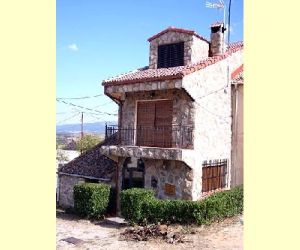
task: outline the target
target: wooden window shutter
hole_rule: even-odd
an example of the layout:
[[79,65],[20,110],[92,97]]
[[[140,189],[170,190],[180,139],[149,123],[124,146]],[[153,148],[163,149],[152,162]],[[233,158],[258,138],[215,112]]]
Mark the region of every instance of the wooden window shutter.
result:
[[178,43],[163,45],[158,46],[158,56],[157,67],[160,68],[174,67],[179,66],[183,66],[184,64],[184,42],[179,42],[181,43]]
[[163,100],[161,101],[152,101],[138,102],[137,109],[137,145],[140,146],[172,147],[172,108],[173,102],[170,100]]

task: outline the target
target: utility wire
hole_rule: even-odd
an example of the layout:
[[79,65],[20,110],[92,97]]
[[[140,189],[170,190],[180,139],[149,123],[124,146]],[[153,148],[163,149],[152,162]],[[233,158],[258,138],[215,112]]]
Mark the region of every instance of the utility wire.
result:
[[57,99],[62,100],[71,100],[86,99],[99,97],[105,95],[103,94],[97,94],[99,95],[90,96],[76,97],[61,98],[57,98]]
[[99,122],[97,121],[104,122],[105,122],[105,120],[95,116],[94,115],[90,113],[86,113],[87,115],[92,117],[96,119],[95,121],[96,121]]
[[76,114],[72,116],[58,122],[56,123],[59,124],[60,124],[73,118],[79,114],[81,113],[79,112],[76,113]]
[[115,102],[111,100],[103,104],[98,105],[92,108],[96,109],[94,108],[96,108],[105,106],[111,103],[113,103]]
[[57,98],[56,100],[59,102],[63,103],[67,105],[72,105],[70,106],[76,107],[87,110],[95,112],[100,114],[104,114],[108,115],[117,116],[117,114],[107,113],[109,112],[103,112],[93,109],[89,108],[74,104],[73,103],[64,101]]

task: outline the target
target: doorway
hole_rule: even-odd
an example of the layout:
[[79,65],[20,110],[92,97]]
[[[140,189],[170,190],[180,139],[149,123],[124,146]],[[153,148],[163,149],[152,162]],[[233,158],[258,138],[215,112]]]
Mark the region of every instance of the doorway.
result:
[[122,190],[128,189],[131,188],[144,188],[145,171],[145,167],[144,162],[143,160],[139,158],[139,159],[133,157],[129,157],[127,158],[126,158],[123,164],[122,173]]

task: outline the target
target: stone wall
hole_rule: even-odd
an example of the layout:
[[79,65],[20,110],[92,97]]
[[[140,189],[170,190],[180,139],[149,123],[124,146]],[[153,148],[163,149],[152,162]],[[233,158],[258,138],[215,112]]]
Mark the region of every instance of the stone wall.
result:
[[109,94],[116,93],[125,93],[130,92],[147,91],[162,90],[171,89],[175,89],[173,88],[180,89],[181,87],[181,79],[175,79],[173,80],[158,81],[148,82],[144,82],[128,84],[121,85],[109,86],[105,88],[105,92]]
[[191,56],[190,63],[196,63],[208,57],[209,55],[209,44],[198,38],[199,37],[194,36],[193,39],[193,41],[191,47]]
[[184,42],[184,65],[187,65],[193,62],[195,62],[208,56],[209,46],[207,42],[200,39],[191,34],[182,33],[178,32],[170,31],[149,42],[150,44],[149,67],[151,69],[156,69],[157,67],[158,47],[159,45],[175,43],[180,42]]
[[[187,165],[181,162],[177,161],[172,161],[154,160],[147,159],[145,162],[145,187],[154,189],[156,197],[160,199],[175,199],[192,200],[192,192],[193,172]],[[167,183],[175,186],[175,195],[170,195],[166,194],[165,189],[165,184]],[[153,187],[153,183],[156,183],[156,187]]]
[[79,183],[84,183],[86,179],[82,178],[64,175],[60,175],[59,178],[59,204],[60,206],[65,208],[69,208],[74,206],[73,191],[74,186]]
[[[61,174],[59,176],[59,198],[58,196],[59,201],[59,205],[64,208],[69,208],[74,207],[73,189],[76,184],[84,183],[93,181],[100,182],[100,181],[94,178],[91,179],[87,177],[82,177],[72,176]],[[113,187],[115,187],[114,179],[110,182],[102,182],[108,184],[112,186]]]
[[[145,166],[145,188],[154,189],[156,197],[160,199],[176,199],[193,200],[193,177],[194,171],[191,169],[184,163],[180,161],[168,160],[163,160],[143,159]],[[122,179],[122,171],[123,165],[125,158],[119,157],[119,186],[121,189]],[[175,186],[175,195],[167,195],[165,192],[165,184],[167,183]],[[153,183],[156,183],[156,187],[154,187]]]
[[[242,64],[242,52],[236,52],[225,60],[209,66],[203,70],[195,72],[184,77],[182,84],[183,86],[195,100],[195,119],[194,142],[194,149],[198,157],[195,162],[195,169],[199,168],[199,172],[194,174],[200,179],[195,185],[200,185],[202,174],[201,168],[203,160],[228,159],[230,167],[231,163],[231,147],[232,127],[231,84],[227,85],[227,63],[231,64],[230,73]],[[228,183],[230,183],[230,169],[228,169]],[[194,190],[201,190],[201,187],[194,186]],[[196,195],[201,195],[202,192],[196,191]]]

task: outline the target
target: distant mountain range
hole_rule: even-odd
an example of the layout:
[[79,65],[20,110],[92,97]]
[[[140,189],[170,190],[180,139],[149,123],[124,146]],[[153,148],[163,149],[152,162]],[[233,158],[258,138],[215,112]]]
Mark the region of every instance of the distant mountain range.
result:
[[[105,132],[105,122],[96,122],[94,123],[84,123],[83,126],[83,130],[85,133],[89,133],[104,134]],[[66,133],[80,133],[81,131],[81,124],[79,123],[75,124],[72,124],[56,125],[56,132],[57,134]],[[106,123],[108,124],[106,125],[116,125],[117,123],[118,122],[111,121]]]

